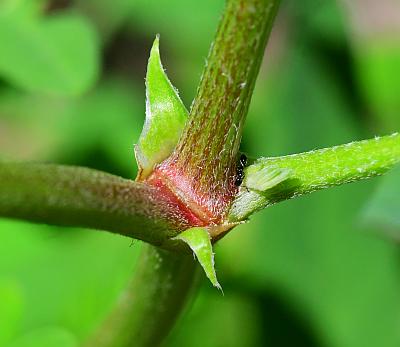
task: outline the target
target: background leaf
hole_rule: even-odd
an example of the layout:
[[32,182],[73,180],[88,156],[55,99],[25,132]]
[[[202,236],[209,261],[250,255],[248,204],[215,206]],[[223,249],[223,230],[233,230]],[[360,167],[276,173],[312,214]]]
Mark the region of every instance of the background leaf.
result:
[[374,228],[386,232],[397,240],[400,240],[400,198],[399,200],[400,192],[400,166],[383,178],[373,196],[368,203],[367,203],[363,212],[361,221],[365,226]]
[[0,10],[0,38],[3,48],[0,57],[0,74],[14,85],[30,91],[37,91],[54,94],[69,95],[74,95],[82,93],[92,86],[98,75],[99,64],[97,36],[90,24],[81,16],[74,14],[43,16],[38,17],[33,15],[31,17],[21,14],[24,8],[19,7],[12,11]]
[[20,326],[22,320],[23,302],[23,296],[21,292],[21,289],[16,282],[10,280],[0,279],[0,320],[1,324],[0,335],[0,347],[6,347],[12,338],[18,334]]
[[11,343],[8,347],[52,347],[56,346],[61,347],[77,347],[78,345],[77,341],[71,333],[64,329],[57,327],[50,327],[46,328],[43,328],[27,333]]

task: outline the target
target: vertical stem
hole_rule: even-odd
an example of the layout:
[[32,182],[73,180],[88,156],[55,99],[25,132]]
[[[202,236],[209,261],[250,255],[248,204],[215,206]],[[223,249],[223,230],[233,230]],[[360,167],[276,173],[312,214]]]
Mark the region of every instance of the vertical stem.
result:
[[170,331],[194,288],[194,284],[197,277],[196,263],[191,255],[184,255],[162,250],[148,244],[144,244],[137,268],[132,282],[121,296],[113,311],[84,346],[89,347],[131,347],[158,346]]
[[238,151],[241,139],[243,126],[268,36],[279,5],[280,0],[228,0],[213,44],[211,48],[206,66],[190,113],[191,117],[186,126],[174,153],[164,166],[178,178],[175,183],[179,187],[179,180],[184,181],[186,191],[189,180],[191,198],[195,200],[213,215],[220,215],[225,212],[236,192],[234,181]]
[[[228,0],[213,44],[209,56],[191,112],[191,116],[173,155],[153,171],[152,180],[159,185],[166,186],[206,222],[217,222],[227,211],[236,191],[234,183],[237,157],[242,134],[242,129],[269,33],[278,8],[279,0]],[[195,278],[195,265],[193,259],[189,256],[175,254],[157,249],[152,246],[146,246],[131,286],[123,296],[114,311],[85,347],[104,347],[157,346],[167,334],[185,303]]]

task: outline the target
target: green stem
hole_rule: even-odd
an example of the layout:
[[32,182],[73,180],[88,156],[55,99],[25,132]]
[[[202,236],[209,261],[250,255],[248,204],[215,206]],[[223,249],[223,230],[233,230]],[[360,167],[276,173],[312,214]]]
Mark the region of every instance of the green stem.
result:
[[188,227],[188,223],[181,214],[178,206],[166,196],[162,195],[158,189],[109,174],[85,168],[71,167],[43,164],[0,163],[0,216],[4,217],[24,219],[41,223],[91,228],[105,230],[143,240],[150,243],[167,247],[172,242],[167,240],[176,235],[179,231]]
[[229,217],[231,221],[239,221],[243,220],[256,211],[279,202],[319,190],[381,175],[400,162],[400,135],[398,133],[391,135],[377,138],[304,153],[274,158],[261,158],[257,160],[245,170],[244,187],[248,178],[259,176],[261,171],[267,174],[269,170],[289,170],[288,178],[276,186],[264,192],[251,189],[242,188],[233,205]]
[[149,347],[158,346],[170,331],[190,296],[197,278],[196,263],[192,255],[183,255],[159,249],[150,245],[144,245],[140,259],[131,284],[122,295],[112,312],[97,331],[84,346],[89,347]]
[[173,176],[190,182],[192,196],[214,215],[222,215],[231,202],[237,190],[234,184],[237,159],[242,133],[243,124],[246,116],[268,36],[279,5],[280,0],[228,0],[213,44],[211,48],[206,66],[191,110],[189,119],[173,155],[167,163],[172,167]]

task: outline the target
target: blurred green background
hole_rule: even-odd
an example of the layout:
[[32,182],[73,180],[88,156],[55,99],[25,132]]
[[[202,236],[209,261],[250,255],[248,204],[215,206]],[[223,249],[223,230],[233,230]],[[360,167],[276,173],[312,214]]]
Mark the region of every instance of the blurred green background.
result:
[[[205,280],[198,296],[166,342],[165,346],[324,346],[339,347],[400,346],[400,171],[385,177],[328,190],[275,206],[254,216],[250,223],[238,227],[216,247],[217,273],[225,291],[224,297]],[[156,33],[161,33],[161,52],[164,66],[187,106],[191,103],[223,5],[223,0],[184,1],[174,0],[1,0],[0,5],[0,158],[87,166],[131,178],[136,174],[133,145],[138,138],[144,119],[144,80],[147,56]],[[400,30],[392,21],[369,20],[378,14],[371,1],[283,0],[282,5],[260,73],[246,125],[242,149],[253,156],[290,154],[393,132],[400,129]],[[0,219],[0,347],[76,347],[104,317],[131,275],[141,244],[123,237],[89,230],[61,228]],[[384,0],[379,6],[394,14],[399,7],[394,0]]]

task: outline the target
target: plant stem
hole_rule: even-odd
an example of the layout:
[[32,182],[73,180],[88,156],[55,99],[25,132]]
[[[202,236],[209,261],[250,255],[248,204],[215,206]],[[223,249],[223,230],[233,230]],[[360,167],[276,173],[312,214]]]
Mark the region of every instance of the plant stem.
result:
[[[289,178],[271,189],[264,192],[242,188],[231,209],[229,217],[231,221],[239,221],[243,220],[256,211],[279,202],[319,190],[381,175],[400,162],[400,135],[396,133],[392,135],[347,144],[298,154],[273,158],[261,158],[257,160],[245,170],[245,177],[258,174],[264,170],[275,169],[290,169]],[[246,178],[243,184],[246,184]]]
[[0,216],[14,218],[19,218],[41,223],[91,228],[105,230],[143,240],[156,245],[168,246],[168,239],[176,235],[179,231],[187,228],[190,223],[177,203],[168,196],[164,196],[156,188],[91,169],[42,164],[0,163]]
[[173,155],[165,163],[163,167],[173,184],[212,216],[217,217],[223,216],[237,191],[234,184],[238,152],[242,134],[242,129],[269,33],[279,5],[279,0],[228,0],[213,44],[211,48],[206,66],[191,110],[189,119]]
[[131,284],[124,292],[110,315],[84,346],[89,347],[137,347],[158,346],[170,331],[175,322],[190,296],[197,278],[196,263],[192,256],[173,253],[169,251],[162,250],[150,245],[143,245],[142,253]]
[[[143,240],[156,245],[177,249],[178,245],[169,239],[190,225],[175,202],[164,196],[155,188],[90,169],[41,164],[0,163],[0,216],[25,219],[37,222],[60,225],[77,226],[106,230]],[[400,135],[396,133],[392,135],[304,153],[274,158],[261,158],[245,169],[245,185],[248,178],[267,169],[290,169],[289,178],[275,187],[264,192],[243,188],[237,196],[229,213],[229,221],[236,222],[246,219],[250,214],[278,202],[326,188],[381,175],[400,161]]]

